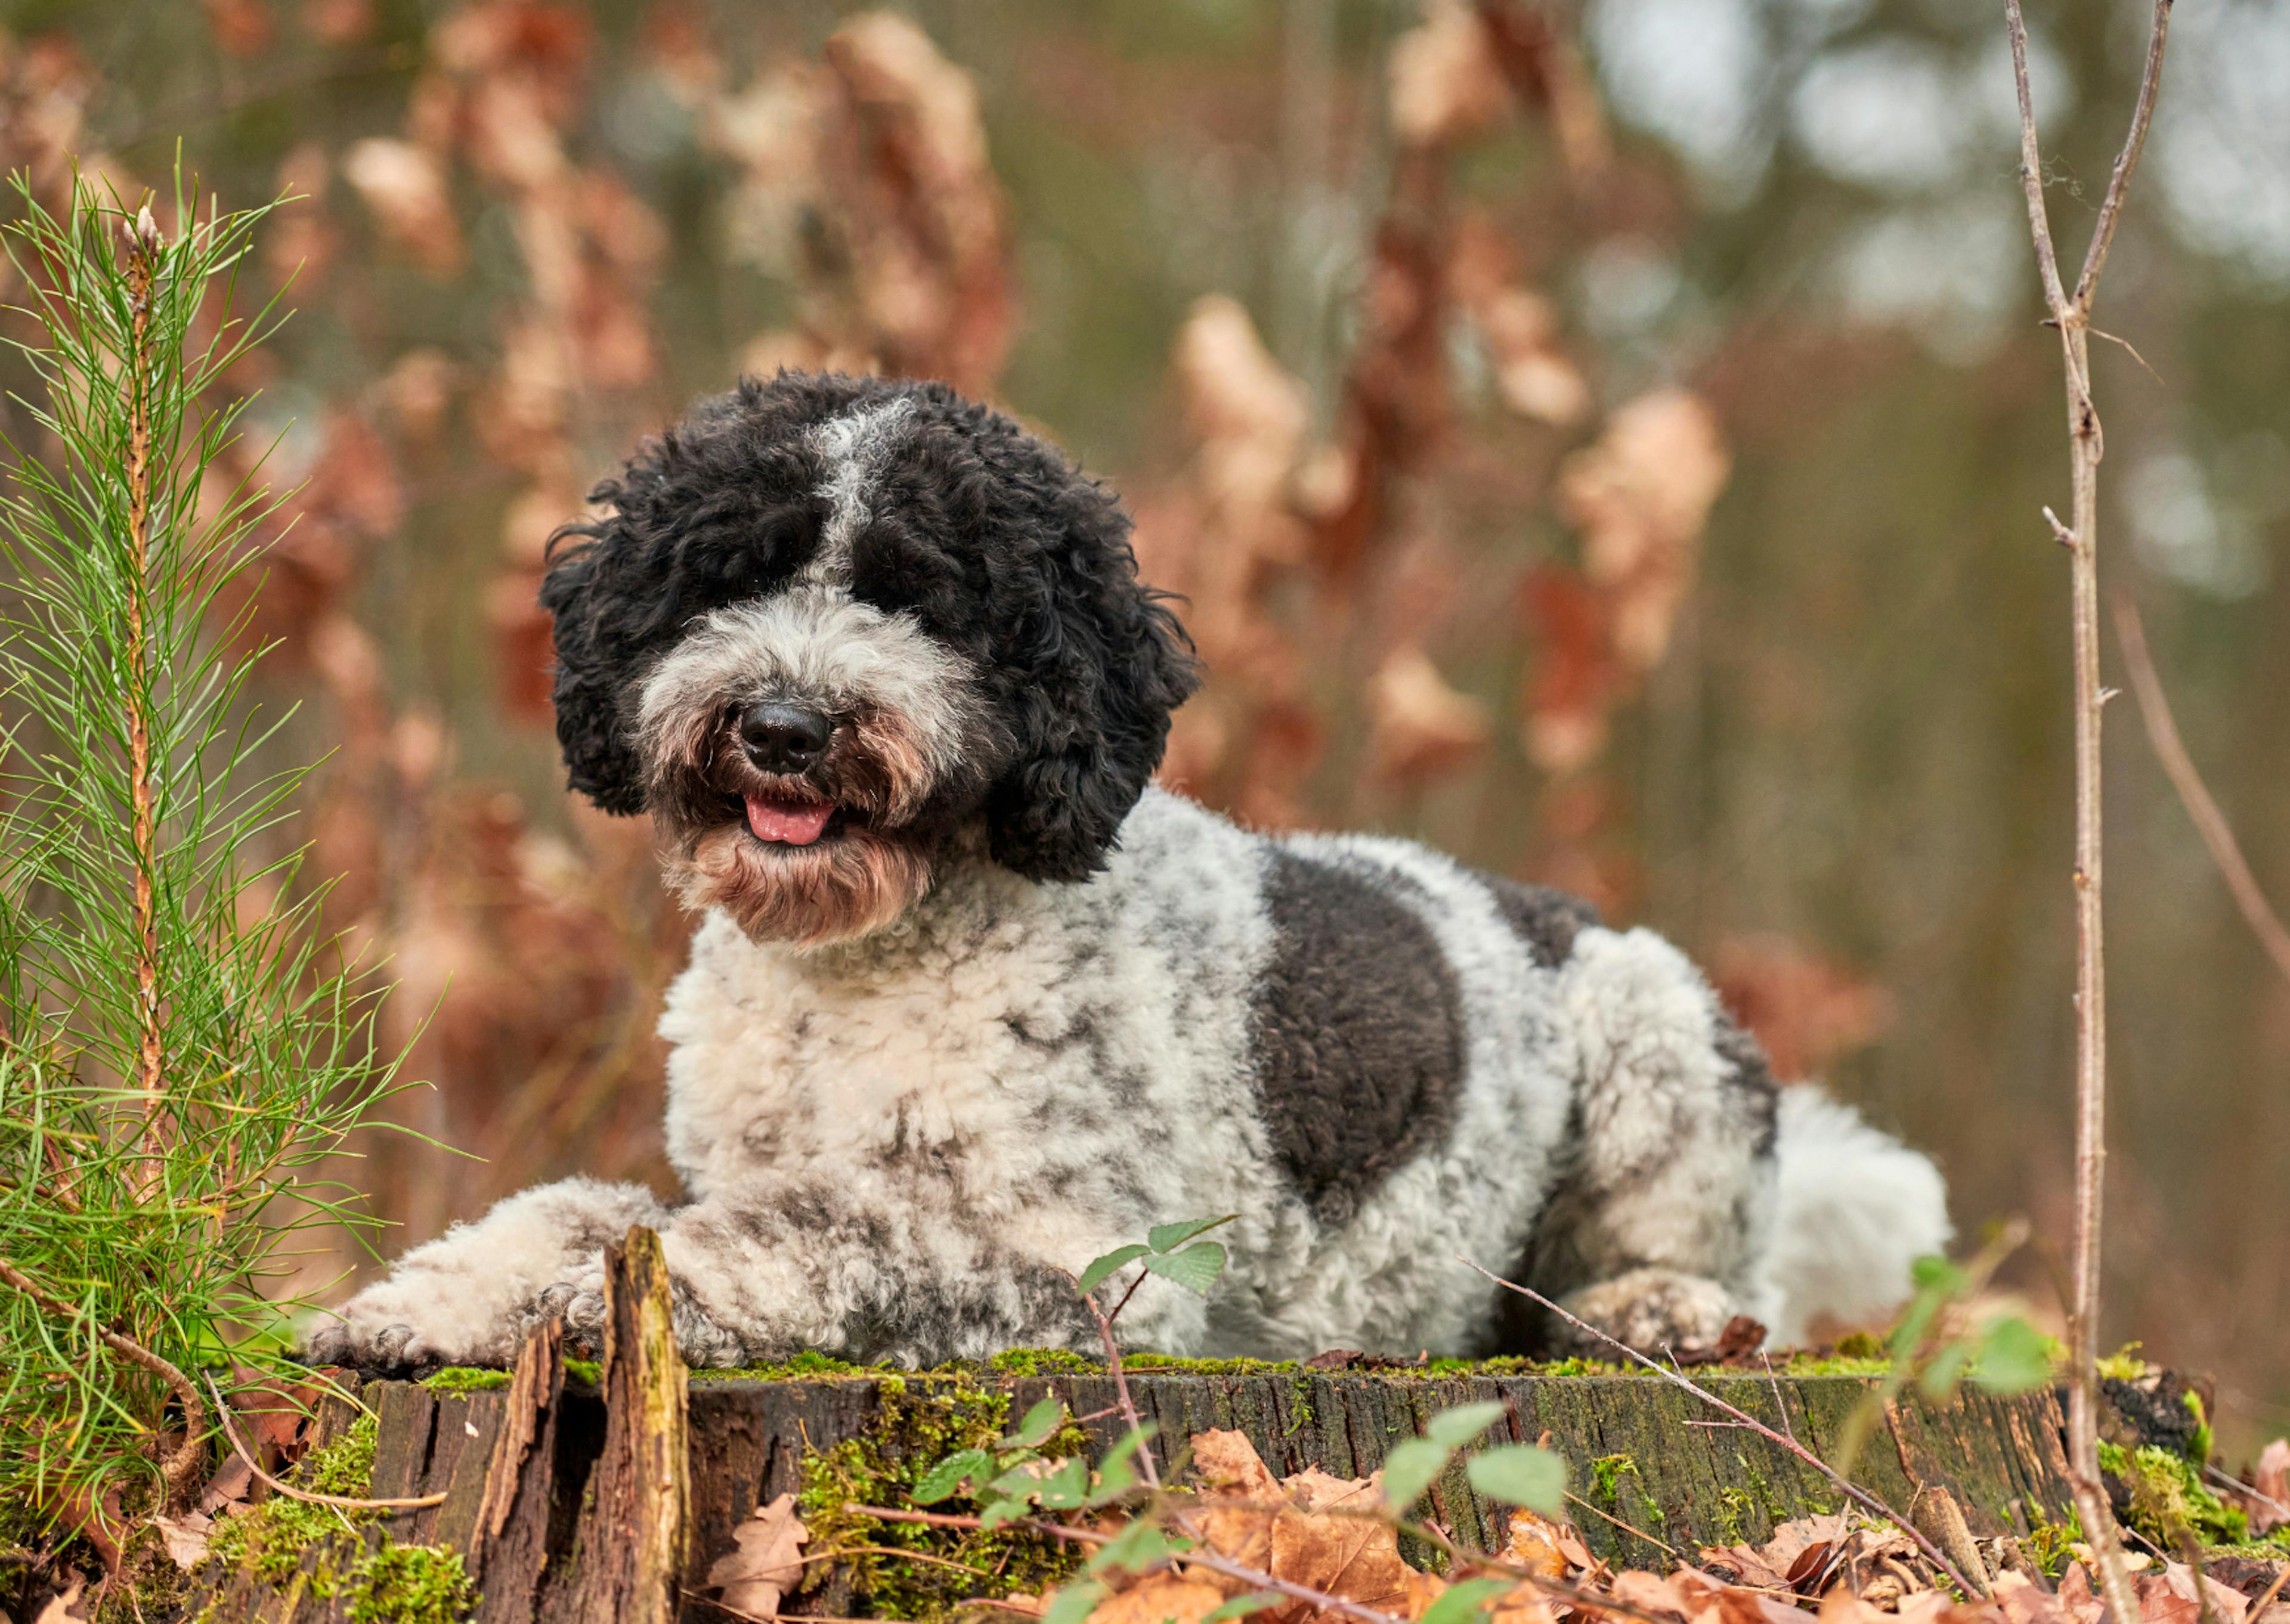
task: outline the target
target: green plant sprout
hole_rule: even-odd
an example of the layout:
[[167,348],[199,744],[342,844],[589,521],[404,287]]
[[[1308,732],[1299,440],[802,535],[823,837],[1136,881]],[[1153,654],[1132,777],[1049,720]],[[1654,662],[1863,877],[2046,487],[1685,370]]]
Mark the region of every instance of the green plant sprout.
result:
[[280,716],[258,720],[246,692],[260,652],[249,637],[260,528],[279,506],[237,445],[247,400],[231,388],[232,371],[284,318],[275,298],[248,316],[233,311],[236,279],[267,208],[206,211],[178,172],[171,218],[101,196],[76,177],[59,217],[18,177],[20,212],[7,241],[34,338],[9,340],[28,371],[0,498],[0,1502],[83,1528],[111,1526],[135,1509],[181,1506],[205,1477],[215,1428],[191,1372],[227,1364],[240,1381],[303,1377],[283,1356],[291,1301],[278,1295],[305,1230],[372,1224],[343,1187],[308,1177],[394,1087],[395,1064],[373,1054],[374,985],[340,963],[317,919],[324,890],[297,884],[301,852],[284,827],[308,767],[279,760]]

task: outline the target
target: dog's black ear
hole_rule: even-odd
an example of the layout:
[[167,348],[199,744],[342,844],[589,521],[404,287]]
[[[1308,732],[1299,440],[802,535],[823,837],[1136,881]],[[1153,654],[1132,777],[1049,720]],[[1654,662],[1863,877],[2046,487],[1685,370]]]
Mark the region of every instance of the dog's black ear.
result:
[[629,816],[644,810],[641,762],[622,725],[622,710],[639,628],[630,620],[653,606],[625,597],[624,557],[637,545],[618,516],[564,527],[550,541],[550,564],[539,596],[552,616],[556,664],[552,691],[556,730],[571,786],[607,812]]
[[1051,503],[1052,524],[1034,556],[1036,575],[1025,582],[1014,634],[999,663],[1009,685],[1004,710],[1017,748],[1014,762],[990,789],[986,805],[991,856],[1029,879],[1080,880],[1101,869],[1121,827],[1162,758],[1173,710],[1194,691],[1198,676],[1189,638],[1162,596],[1139,582],[1126,516],[1109,492],[1074,475]]

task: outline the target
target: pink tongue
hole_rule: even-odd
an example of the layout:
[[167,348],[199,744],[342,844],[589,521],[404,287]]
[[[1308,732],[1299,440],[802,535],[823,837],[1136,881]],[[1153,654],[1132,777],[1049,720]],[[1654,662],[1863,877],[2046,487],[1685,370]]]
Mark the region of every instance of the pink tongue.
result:
[[749,824],[752,833],[761,841],[806,846],[818,841],[834,809],[830,804],[765,799],[749,796],[746,800]]

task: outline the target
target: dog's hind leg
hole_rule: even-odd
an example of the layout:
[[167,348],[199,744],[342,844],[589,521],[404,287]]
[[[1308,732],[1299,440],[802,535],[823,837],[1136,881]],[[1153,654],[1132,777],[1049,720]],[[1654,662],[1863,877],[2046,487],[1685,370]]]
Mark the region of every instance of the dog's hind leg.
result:
[[388,1371],[431,1364],[505,1364],[513,1357],[530,1324],[559,1308],[565,1292],[549,1298],[548,1289],[589,1265],[607,1242],[619,1241],[631,1225],[662,1226],[668,1212],[648,1189],[577,1178],[527,1190],[496,1204],[482,1219],[460,1224],[401,1258],[385,1278],[365,1288],[313,1329],[302,1355],[309,1362]]
[[[1704,980],[1675,948],[1643,929],[1621,933],[1593,926],[1580,932],[1561,973],[1561,1001],[1581,1046],[1572,1164],[1539,1220],[1526,1268],[1533,1284],[1600,1330],[1642,1351],[1712,1343],[1735,1313],[1761,1313],[1755,1281],[1774,1204],[1775,1089],[1761,1052],[1724,1013]],[[1604,1351],[1563,1323],[1544,1324],[1537,1336],[1527,1337],[1557,1351]]]

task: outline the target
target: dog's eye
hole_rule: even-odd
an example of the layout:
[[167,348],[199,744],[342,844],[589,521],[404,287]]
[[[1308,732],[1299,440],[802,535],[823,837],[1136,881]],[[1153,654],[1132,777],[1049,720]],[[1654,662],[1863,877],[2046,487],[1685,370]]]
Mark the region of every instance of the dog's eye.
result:
[[852,557],[852,589],[854,596],[880,609],[912,612],[926,624],[962,618],[967,592],[964,569],[949,549],[894,521],[884,520],[869,524],[853,540]]

